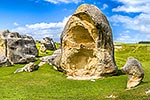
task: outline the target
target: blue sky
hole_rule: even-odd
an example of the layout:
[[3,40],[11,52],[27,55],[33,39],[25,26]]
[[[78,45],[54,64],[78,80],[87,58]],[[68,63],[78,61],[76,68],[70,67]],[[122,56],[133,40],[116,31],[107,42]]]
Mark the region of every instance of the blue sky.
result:
[[107,17],[110,23],[113,33],[113,38],[115,42],[121,42],[136,43],[140,41],[149,41],[150,39],[150,9],[149,11],[150,4],[150,0],[0,0],[0,30],[8,29],[11,31],[16,31],[22,34],[27,34],[32,36],[36,39],[40,39],[47,36],[53,38],[54,38],[54,40],[59,42],[59,37],[68,19],[74,12],[78,6],[84,3],[92,4],[97,6]]

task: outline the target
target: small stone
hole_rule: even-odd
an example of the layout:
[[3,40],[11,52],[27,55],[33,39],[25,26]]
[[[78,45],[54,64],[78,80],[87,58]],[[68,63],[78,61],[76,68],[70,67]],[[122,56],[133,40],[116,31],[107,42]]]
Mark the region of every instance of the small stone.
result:
[[44,65],[45,64],[47,63],[42,61],[37,65],[40,67]]
[[118,97],[112,94],[107,96],[105,97],[107,98],[116,98]]
[[95,82],[95,79],[91,79],[90,81]]
[[145,93],[145,94],[150,95],[150,90],[146,90]]

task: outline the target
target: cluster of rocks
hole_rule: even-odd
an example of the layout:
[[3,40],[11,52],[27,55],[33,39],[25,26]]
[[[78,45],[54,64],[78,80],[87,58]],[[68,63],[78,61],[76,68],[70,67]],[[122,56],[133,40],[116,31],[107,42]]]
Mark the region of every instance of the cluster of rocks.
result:
[[[37,70],[38,70],[39,67],[47,63],[49,63],[50,65],[50,63],[49,59],[53,59],[53,58],[49,58],[49,56],[44,56],[46,57],[42,57],[40,58],[41,62],[38,64],[33,63],[35,62],[31,62],[27,64],[23,67],[22,68],[18,68],[14,73],[25,72],[31,72]],[[55,54],[56,56],[55,52],[59,51],[57,50],[56,49],[56,47],[54,41],[50,38],[46,37],[44,38],[40,41],[35,41],[42,44],[41,45],[40,50],[44,50],[43,49],[45,50],[41,52],[46,52],[46,50],[55,50],[57,51],[54,52],[53,56],[50,56],[53,57]]]
[[[36,62],[36,58],[38,55],[38,49],[36,47],[36,43],[32,37],[31,36],[23,35],[18,34],[20,33],[15,32],[11,32],[8,30],[1,30],[0,33],[0,67],[5,66],[10,66],[14,64],[29,63],[22,68],[17,69],[14,73],[25,71],[28,72],[32,72],[33,70],[37,70],[39,67],[43,65],[42,62],[38,65],[33,63],[35,60]],[[56,50],[56,47],[54,42],[51,38],[45,37],[40,41],[41,45],[40,51],[41,49],[42,51],[44,47],[45,51],[47,50]]]
[[[84,4],[80,6],[70,18],[67,23],[61,35],[61,48],[55,52],[54,53],[53,55],[41,58],[41,60],[53,65],[56,70],[60,70],[65,72],[67,76],[68,79],[81,80],[86,80],[97,79],[105,76],[106,75],[115,75],[118,71],[115,63],[114,56],[114,48],[111,28],[107,19],[103,13],[96,7],[92,5]],[[142,80],[144,76],[144,72],[142,68],[142,66],[139,61],[132,57],[129,57],[127,62],[123,68],[121,69],[124,73],[128,74],[128,77],[127,88],[131,88],[137,86]]]
[[[38,64],[30,63],[26,65],[22,68],[17,69],[14,73],[26,71],[31,72],[38,69],[39,67],[46,63],[53,65],[56,70],[62,71],[66,73],[68,79],[81,80],[91,80],[100,78],[106,75],[113,75],[117,74],[118,70],[115,63],[114,54],[114,47],[112,35],[112,31],[108,21],[105,15],[96,7],[92,5],[87,4],[83,4],[78,8],[68,21],[61,35],[61,47],[57,50],[54,41],[50,38],[47,37],[42,39],[40,42],[41,44],[40,51],[43,52],[47,50],[56,50],[53,55],[48,56],[40,58],[41,62]],[[35,61],[35,57],[38,55],[38,51],[35,45],[35,43],[32,37],[20,35],[16,32],[10,32],[8,30],[0,32],[0,66],[6,66],[10,65],[14,63],[22,63]],[[144,76],[144,72],[141,64],[138,60],[132,57],[129,57],[125,65],[121,70],[128,75],[127,88],[131,88],[136,86],[141,83]]]
[[4,31],[0,31],[0,66],[8,66],[12,64],[21,63],[26,63],[31,62],[36,60],[36,56],[38,56],[38,48],[37,50],[36,45],[34,40],[31,36],[23,35],[18,34],[20,33],[14,32],[10,32],[7,30],[2,30]]

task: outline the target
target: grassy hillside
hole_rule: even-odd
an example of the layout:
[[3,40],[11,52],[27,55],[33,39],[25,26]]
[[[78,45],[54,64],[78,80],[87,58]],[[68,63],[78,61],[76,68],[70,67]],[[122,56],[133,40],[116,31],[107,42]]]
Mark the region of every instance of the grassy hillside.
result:
[[[0,68],[0,96],[1,100],[107,100],[106,96],[111,95],[115,95],[117,98],[114,100],[148,100],[150,99],[150,95],[146,95],[145,92],[146,90],[150,89],[150,45],[134,44],[122,44],[122,48],[115,51],[115,55],[116,63],[119,69],[125,64],[126,60],[129,56],[132,56],[138,59],[142,63],[144,71],[145,71],[145,76],[142,83],[137,87],[130,90],[126,90],[127,75],[122,75],[104,78],[105,79],[101,79],[94,81],[83,81],[67,80],[64,74],[53,69],[52,66],[48,65],[47,64],[39,68],[39,70],[29,73],[30,72],[25,72],[14,74],[13,73],[16,69],[25,66],[21,64],[19,64],[9,67],[4,67]],[[43,54],[40,53],[40,56],[52,54],[52,51],[47,51],[47,53]]]

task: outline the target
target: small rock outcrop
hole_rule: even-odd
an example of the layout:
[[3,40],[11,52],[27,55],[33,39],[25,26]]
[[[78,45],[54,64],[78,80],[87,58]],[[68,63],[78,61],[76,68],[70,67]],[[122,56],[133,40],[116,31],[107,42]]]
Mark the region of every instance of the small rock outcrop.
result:
[[0,56],[4,56],[8,58],[7,59],[13,64],[14,63],[27,63],[33,61],[37,60],[34,58],[38,55],[38,51],[36,47],[35,42],[32,37],[24,35],[20,35],[19,33],[15,32],[10,32],[7,30],[3,30],[5,31],[0,31]]
[[54,62],[53,61],[58,55],[59,54],[61,53],[61,49],[58,49],[55,51],[54,52],[52,55],[48,56],[41,57],[40,59],[42,62],[46,62],[50,64]]
[[40,50],[42,52],[46,52],[46,50],[56,50],[56,46],[52,38],[47,37],[43,38],[40,42],[41,43]]
[[[61,68],[57,66],[58,64],[54,62],[57,62],[58,59],[59,61],[58,57],[61,53],[61,49],[56,49],[58,50],[55,50],[53,54],[49,56],[42,57],[40,58],[41,62],[40,61],[39,66],[41,66],[46,63],[48,63],[50,65],[55,65],[53,67],[54,69],[59,71],[63,71],[62,68]],[[57,59],[56,60],[56,58],[57,58]]]
[[78,7],[74,14],[71,16],[66,25],[61,35],[61,52],[53,61],[53,63],[56,67],[61,68],[65,71],[69,79],[82,80],[98,79],[106,75],[107,74],[112,75],[116,73],[117,69],[114,58],[114,48],[112,36],[112,31],[108,21],[106,17],[96,6],[87,4],[82,4],[82,5]]
[[145,93],[146,95],[150,95],[150,90],[146,90]]
[[129,57],[125,65],[123,66],[121,70],[122,70],[122,72],[126,73],[128,76],[127,88],[129,89],[133,87],[135,87],[140,84],[142,80],[144,77],[144,71],[143,71],[141,63],[136,59],[133,57]]
[[18,68],[14,73],[15,75],[15,73],[24,72],[31,72],[35,70],[38,70],[39,66],[33,63],[33,62],[29,62],[31,63],[27,64],[22,68]]
[[4,56],[0,56],[0,67],[7,66],[11,66],[12,65],[8,59],[6,59],[8,58]]

